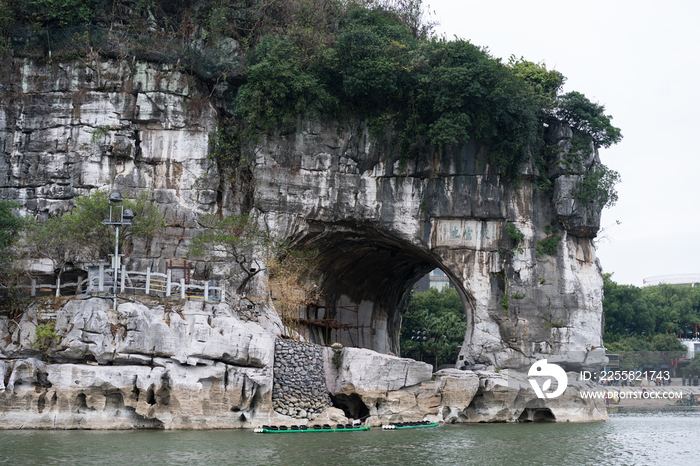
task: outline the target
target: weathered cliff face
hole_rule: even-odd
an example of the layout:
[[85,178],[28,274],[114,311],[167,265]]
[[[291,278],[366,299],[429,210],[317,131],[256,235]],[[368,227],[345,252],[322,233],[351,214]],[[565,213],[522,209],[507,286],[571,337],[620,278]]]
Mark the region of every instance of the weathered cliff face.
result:
[[[397,351],[398,310],[403,295],[419,277],[436,267],[443,269],[455,284],[462,297],[469,326],[457,365],[485,364],[522,369],[541,357],[549,356],[572,370],[600,365],[604,357],[601,334],[602,280],[592,241],[598,228],[599,212],[589,205],[580,205],[573,192],[583,172],[598,161],[594,150],[578,170],[565,163],[553,163],[548,174],[554,185],[553,197],[537,188],[537,169],[525,164],[519,177],[508,180],[487,163],[487,154],[474,143],[454,151],[434,151],[403,164],[386,157],[387,147],[375,143],[362,123],[300,120],[295,130],[265,137],[255,146],[245,189],[221,180],[217,166],[207,157],[209,133],[216,127],[217,105],[224,105],[223,96],[213,95],[202,82],[166,67],[134,61],[71,62],[47,64],[15,59],[3,84],[3,101],[0,111],[0,197],[19,200],[26,215],[50,216],[68,208],[73,197],[98,189],[117,189],[128,195],[151,189],[170,227],[154,242],[137,244],[129,267],[163,269],[165,260],[186,255],[187,241],[196,231],[197,217],[205,213],[247,210],[259,213],[268,228],[302,248],[318,249],[327,305],[310,318],[334,318],[346,326],[339,330],[344,343],[384,352]],[[570,148],[571,131],[559,126],[548,129],[550,142],[565,154]],[[510,222],[526,235],[519,251],[504,230]],[[554,255],[537,251],[540,240],[560,236]],[[320,333],[308,330],[308,338],[318,340]],[[203,263],[198,264],[197,273],[208,272]]]
[[[572,193],[575,185],[559,183],[564,174],[556,177],[558,202],[568,199],[568,210],[558,208],[537,189],[527,166],[518,181],[505,181],[485,162],[485,155],[470,145],[456,152],[436,153],[428,160],[388,164],[368,140],[362,128],[347,127],[342,132],[309,121],[296,134],[266,139],[259,147],[254,172],[256,190],[255,205],[264,214],[267,224],[300,246],[319,250],[330,302],[335,302],[342,322],[362,328],[343,330],[344,340],[382,352],[394,351],[398,303],[408,288],[426,272],[438,266],[447,273],[462,295],[469,326],[460,360],[469,363],[488,363],[503,367],[524,368],[543,355],[554,354],[571,368],[599,366],[604,356],[601,339],[602,283],[591,236],[575,236],[568,231],[595,233],[598,219],[582,213]],[[504,230],[507,222],[511,222],[526,235],[520,253]],[[557,229],[561,238],[554,255],[538,252],[538,241],[554,236]],[[502,303],[505,295],[509,296],[507,309]]]
[[95,189],[115,187],[128,196],[147,189],[152,191],[168,223],[166,234],[150,244],[138,244],[137,264],[159,267],[164,259],[184,256],[182,241],[193,233],[198,215],[214,211],[216,207],[218,175],[212,161],[207,158],[209,133],[215,128],[216,112],[204,95],[202,87],[190,76],[148,63],[123,61],[40,64],[32,61],[15,60],[10,62],[11,72],[2,83],[0,111],[0,198],[16,200],[22,204],[24,214],[43,218],[61,213],[69,208],[74,197],[88,193]]

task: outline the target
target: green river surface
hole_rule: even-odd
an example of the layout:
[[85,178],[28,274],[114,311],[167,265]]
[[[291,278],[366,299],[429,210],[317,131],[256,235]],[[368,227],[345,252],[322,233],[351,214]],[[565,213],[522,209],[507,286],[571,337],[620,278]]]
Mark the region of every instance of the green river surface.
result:
[[385,431],[378,427],[364,432],[297,434],[258,434],[245,430],[184,431],[0,431],[0,464],[23,465],[116,465],[142,466],[171,465],[476,465],[700,465],[700,411],[613,414],[609,422],[587,423],[542,423],[447,425],[431,428]]

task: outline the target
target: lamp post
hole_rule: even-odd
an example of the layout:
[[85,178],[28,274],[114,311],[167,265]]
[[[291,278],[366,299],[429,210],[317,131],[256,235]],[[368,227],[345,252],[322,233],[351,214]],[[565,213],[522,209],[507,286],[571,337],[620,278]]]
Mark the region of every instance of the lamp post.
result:
[[419,359],[422,363],[422,343],[428,339],[427,334],[428,334],[426,330],[421,330],[417,331],[412,329],[411,334],[411,340],[420,342],[419,343],[419,355],[420,353]]
[[131,225],[135,214],[129,209],[124,209],[122,204],[123,200],[120,192],[113,192],[109,195],[110,215],[110,219],[102,221],[104,225],[115,226],[115,250],[113,264],[113,309],[116,310],[117,306],[117,295],[118,271],[120,266],[119,251],[119,227]]

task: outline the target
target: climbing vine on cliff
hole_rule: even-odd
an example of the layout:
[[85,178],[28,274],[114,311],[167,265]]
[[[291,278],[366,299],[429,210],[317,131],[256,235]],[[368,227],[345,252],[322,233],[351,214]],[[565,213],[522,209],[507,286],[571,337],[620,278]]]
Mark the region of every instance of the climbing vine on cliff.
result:
[[513,241],[514,245],[511,251],[516,251],[521,254],[523,254],[524,250],[522,247],[525,237],[524,233],[515,226],[515,224],[510,222],[506,222],[504,230],[507,236]]
[[9,313],[10,319],[18,316],[22,308],[21,289],[22,279],[25,275],[20,262],[21,253],[16,246],[26,222],[16,212],[21,206],[17,203],[0,199],[0,314],[4,311]]

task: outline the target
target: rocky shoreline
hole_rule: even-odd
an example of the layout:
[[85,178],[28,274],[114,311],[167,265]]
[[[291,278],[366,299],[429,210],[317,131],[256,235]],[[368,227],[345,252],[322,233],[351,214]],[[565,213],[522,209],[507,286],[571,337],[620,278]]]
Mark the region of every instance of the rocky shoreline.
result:
[[[72,299],[56,310],[33,308],[16,324],[0,316],[0,429],[190,429],[255,428],[264,424],[295,425],[301,417],[318,423],[347,423],[362,418],[363,425],[378,426],[391,422],[423,421],[457,423],[543,420],[584,422],[608,419],[603,400],[582,400],[578,392],[593,387],[573,380],[573,372],[566,393],[553,401],[538,399],[528,383],[526,374],[510,370],[496,371],[443,370],[433,374],[431,365],[359,348],[333,348],[280,339],[272,310],[255,317],[267,326],[248,320],[225,304],[214,305],[188,301],[174,307],[171,303],[145,305],[135,302],[121,303],[115,312],[103,298]],[[58,344],[43,355],[32,346],[37,325],[47,318],[55,319]],[[283,406],[285,388],[293,394]],[[307,391],[291,388],[306,385]],[[285,372],[284,366],[295,369]]]

